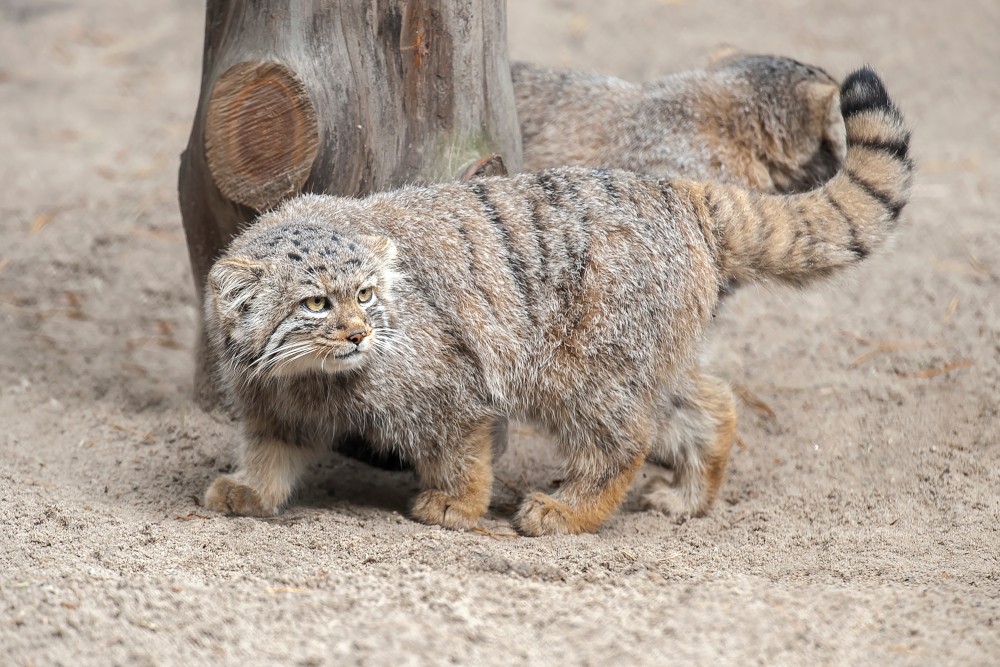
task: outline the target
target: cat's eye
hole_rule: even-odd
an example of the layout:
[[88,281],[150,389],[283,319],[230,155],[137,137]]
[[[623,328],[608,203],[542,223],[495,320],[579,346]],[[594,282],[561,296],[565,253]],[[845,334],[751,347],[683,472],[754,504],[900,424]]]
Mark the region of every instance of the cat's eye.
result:
[[361,289],[357,293],[357,302],[363,305],[371,302],[374,296],[374,287],[366,287]]
[[329,303],[327,297],[317,296],[305,298],[301,303],[306,309],[312,312],[321,312],[329,308]]

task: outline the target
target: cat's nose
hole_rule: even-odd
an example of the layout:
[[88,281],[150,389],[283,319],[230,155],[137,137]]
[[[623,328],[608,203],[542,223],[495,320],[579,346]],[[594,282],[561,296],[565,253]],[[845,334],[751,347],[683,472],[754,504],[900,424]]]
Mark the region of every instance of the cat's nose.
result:
[[347,336],[347,340],[356,345],[358,345],[363,341],[367,334],[364,330],[357,330]]

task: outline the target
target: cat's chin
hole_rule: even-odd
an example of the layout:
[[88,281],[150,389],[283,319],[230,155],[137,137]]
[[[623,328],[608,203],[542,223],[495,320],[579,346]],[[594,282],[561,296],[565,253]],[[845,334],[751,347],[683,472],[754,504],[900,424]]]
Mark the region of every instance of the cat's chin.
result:
[[354,370],[360,367],[368,356],[364,351],[356,350],[338,358],[331,354],[327,355],[315,354],[307,355],[283,365],[272,373],[273,378],[285,378],[315,373],[333,375]]
[[367,354],[359,350],[353,352],[346,356],[337,358],[328,357],[322,360],[317,364],[313,364],[313,369],[322,373],[329,374],[336,374],[353,370],[358,368],[364,363],[367,358]]

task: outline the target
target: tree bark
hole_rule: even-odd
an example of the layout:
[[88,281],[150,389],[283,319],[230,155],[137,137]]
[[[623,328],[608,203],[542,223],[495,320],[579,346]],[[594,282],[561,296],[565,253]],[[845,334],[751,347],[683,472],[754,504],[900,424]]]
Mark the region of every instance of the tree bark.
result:
[[[179,176],[179,198],[195,285],[200,300],[210,265],[240,228],[260,213],[301,191],[358,196],[407,184],[455,179],[498,161],[483,158],[496,153],[511,172],[521,169],[521,149],[506,44],[505,0],[275,0],[255,2],[207,1],[201,94],[188,146],[182,155]],[[210,375],[211,363],[202,337],[196,368],[196,392],[203,405],[212,405],[218,396]]]

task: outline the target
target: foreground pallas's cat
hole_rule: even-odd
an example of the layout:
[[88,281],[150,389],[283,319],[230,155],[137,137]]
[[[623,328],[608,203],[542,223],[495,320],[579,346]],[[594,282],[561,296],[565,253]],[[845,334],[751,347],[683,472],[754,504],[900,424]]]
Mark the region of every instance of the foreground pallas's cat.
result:
[[513,63],[512,76],[524,152],[524,169],[531,171],[566,165],[619,168],[646,174],[728,182],[767,192],[789,192],[809,190],[831,178],[842,162],[846,147],[837,82],[821,69],[780,56],[737,54],[716,59],[707,68],[669,75],[646,83],[633,83],[605,75]]
[[[849,146],[843,170],[821,189],[798,195],[765,195],[724,184],[652,178],[627,172],[574,168],[376,194],[364,199],[304,195],[269,213],[235,240],[210,273],[206,296],[206,324],[245,430],[236,473],[216,478],[206,493],[207,508],[256,516],[274,515],[286,503],[306,468],[344,430],[360,433],[376,448],[397,448],[414,466],[423,488],[412,508],[415,519],[454,528],[472,528],[488,507],[492,483],[491,446],[496,425],[509,417],[534,423],[552,436],[566,458],[566,481],[553,494],[531,493],[518,510],[514,524],[527,535],[593,531],[617,507],[648,451],[663,461],[678,455],[676,486],[651,493],[715,495],[735,430],[732,397],[724,384],[702,374],[696,366],[696,350],[724,282],[775,278],[798,286],[865,258],[896,225],[909,188],[908,133],[876,74],[865,68],[847,78],[840,93]],[[668,423],[651,419],[662,396],[669,396],[677,411]]]

